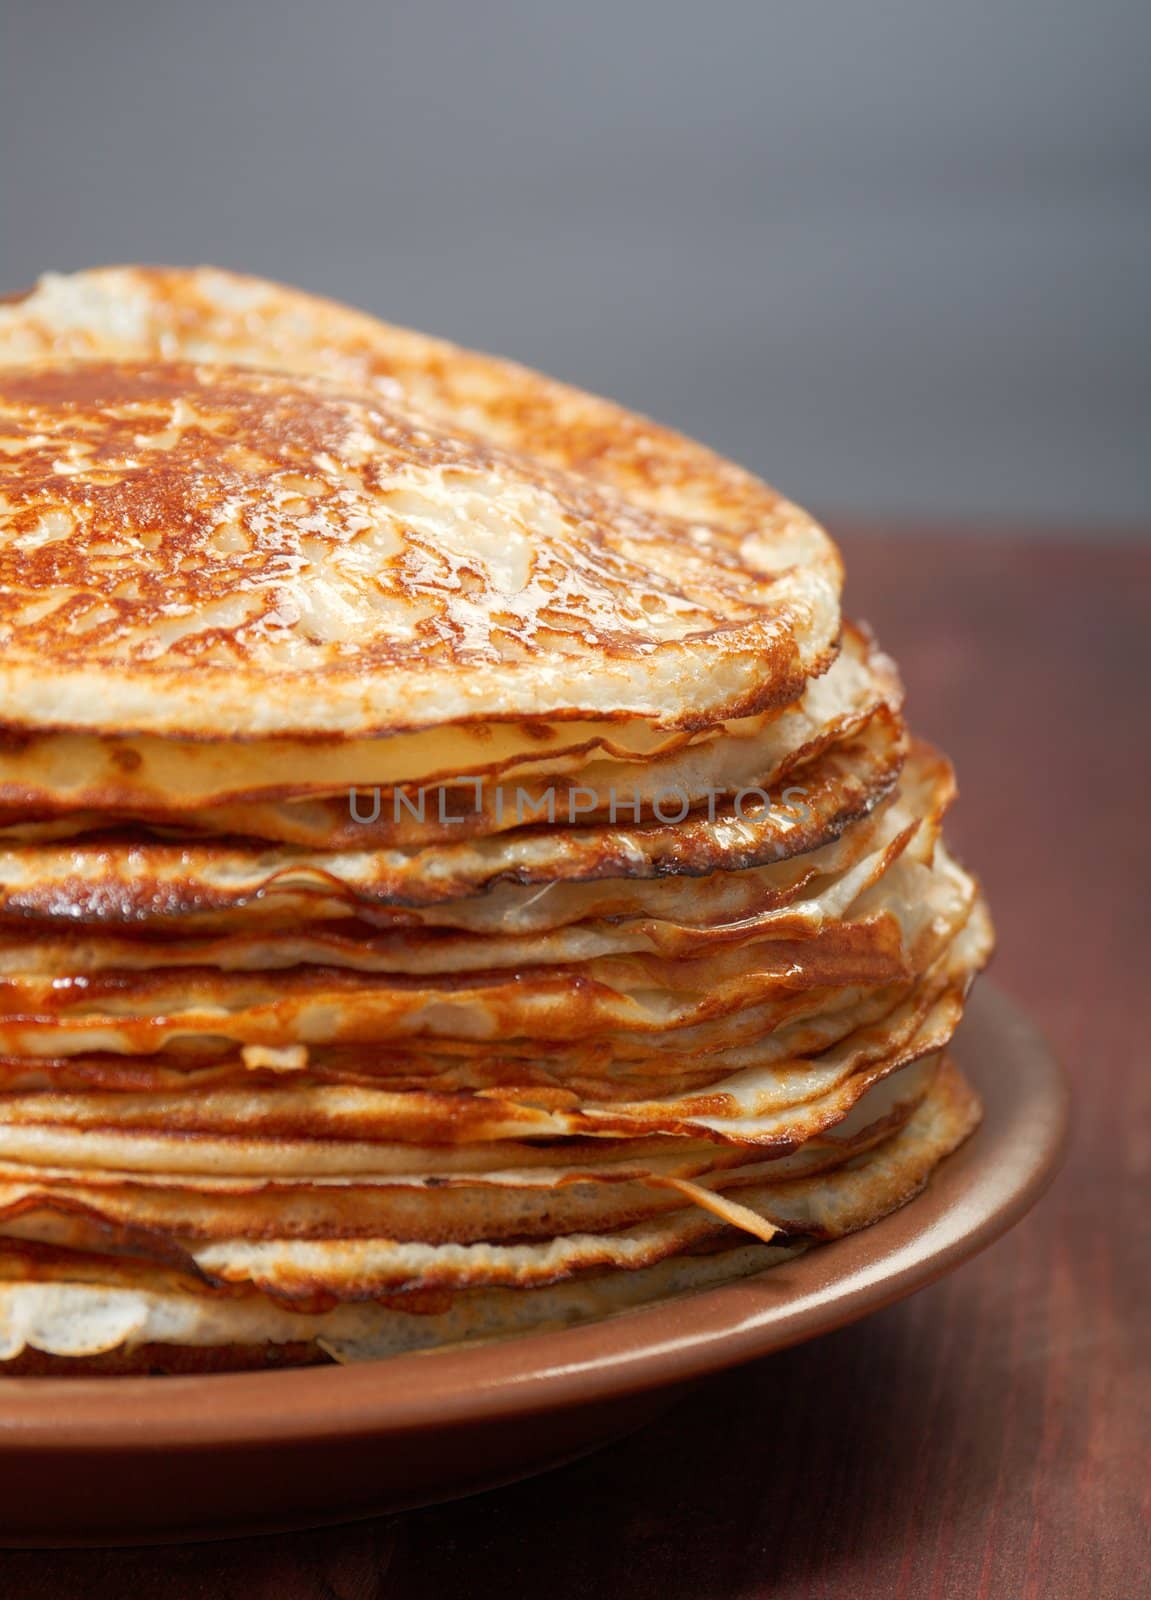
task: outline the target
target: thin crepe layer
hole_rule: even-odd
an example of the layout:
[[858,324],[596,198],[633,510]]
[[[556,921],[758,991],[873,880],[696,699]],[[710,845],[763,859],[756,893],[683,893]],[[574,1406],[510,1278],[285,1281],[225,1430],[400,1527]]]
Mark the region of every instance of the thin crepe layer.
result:
[[[5,1358],[26,1347],[77,1356],[157,1341],[177,1345],[316,1341],[339,1359],[365,1359],[576,1322],[758,1271],[788,1259],[795,1249],[787,1243],[740,1244],[732,1230],[717,1219],[710,1237],[696,1242],[705,1253],[659,1255],[660,1229],[685,1237],[682,1226],[660,1219],[651,1237],[616,1249],[635,1263],[633,1271],[589,1272],[594,1247],[563,1264],[572,1277],[553,1277],[549,1287],[493,1287],[446,1290],[447,1298],[412,1296],[407,1310],[394,1296],[311,1311],[289,1309],[283,1302],[249,1287],[190,1285],[178,1272],[12,1240],[0,1256],[0,1324]],[[773,1213],[782,1239],[833,1238],[867,1225],[914,1197],[939,1161],[965,1139],[979,1121],[978,1101],[955,1068],[947,1062],[928,1096],[901,1130],[832,1172],[744,1190],[741,1201],[767,1219]]]

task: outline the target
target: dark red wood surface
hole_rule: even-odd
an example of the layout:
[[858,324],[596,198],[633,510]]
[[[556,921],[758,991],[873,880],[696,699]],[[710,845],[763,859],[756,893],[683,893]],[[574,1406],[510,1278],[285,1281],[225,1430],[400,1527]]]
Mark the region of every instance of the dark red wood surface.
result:
[[943,1282],[861,1324],[707,1382],[640,1434],[564,1470],[473,1500],[352,1527],[227,1544],[130,1551],[0,1555],[0,1589],[7,1600],[124,1600],[124,1596],[267,1600],[469,1597],[841,1597],[857,1600],[1129,1600],[1151,1591],[1151,1375],[1151,1045],[1151,835],[1151,548],[969,536],[856,537],[843,540],[849,574],[848,611],[871,619],[905,671],[913,723],[955,757],[963,790],[950,835],[986,883],[1000,932],[995,976],[1044,1026],[1076,1082],[1075,1132],[1065,1171],[1035,1213],[990,1251]]

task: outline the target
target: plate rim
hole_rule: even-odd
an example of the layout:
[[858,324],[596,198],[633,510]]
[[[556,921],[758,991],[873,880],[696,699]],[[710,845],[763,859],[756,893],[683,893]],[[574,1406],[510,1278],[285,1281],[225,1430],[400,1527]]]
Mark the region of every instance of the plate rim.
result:
[[1049,1044],[1019,1006],[986,978],[977,986],[954,1045],[955,1056],[985,1101],[985,1120],[970,1140],[946,1160],[912,1202],[860,1231],[753,1276],[568,1328],[356,1364],[270,1371],[154,1377],[0,1377],[0,1450],[55,1453],[214,1449],[420,1433],[525,1416],[683,1383],[843,1327],[930,1284],[995,1241],[1029,1211],[1054,1177],[1067,1141],[1071,1088]]

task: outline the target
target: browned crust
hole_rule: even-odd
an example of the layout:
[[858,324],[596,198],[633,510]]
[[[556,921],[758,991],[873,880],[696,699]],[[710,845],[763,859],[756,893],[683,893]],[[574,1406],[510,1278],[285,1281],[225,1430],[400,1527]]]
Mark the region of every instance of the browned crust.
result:
[[[539,661],[570,672],[553,712],[577,716],[581,661],[628,664],[612,714],[648,715],[690,729],[788,702],[830,657],[832,640],[810,640],[816,655],[801,659],[797,634],[808,618],[786,579],[747,557],[744,538],[710,521],[705,542],[684,510],[652,509],[601,486],[572,464],[546,460],[408,410],[374,391],[306,375],[177,362],[93,361],[0,369],[0,412],[9,441],[0,560],[0,616],[9,674],[32,667],[46,685],[80,677],[87,697],[119,669],[168,698],[185,683],[212,697],[211,726],[194,710],[197,695],[153,724],[161,735],[252,734],[235,674],[275,691],[276,717],[309,727],[285,687],[303,683],[344,709],[310,732],[383,733],[445,721],[437,705],[386,697],[368,711],[365,695],[383,673],[437,674],[459,713],[453,688],[467,673],[489,672],[496,720],[523,719]],[[520,574],[511,584],[498,577],[481,537],[457,549],[452,539],[460,496],[494,482],[502,488],[493,510]],[[666,680],[649,665],[658,656],[683,673],[702,648],[737,671],[705,692],[706,706],[664,707]],[[313,625],[305,593],[334,581],[355,628],[350,640]],[[75,729],[77,713],[53,708],[38,690],[34,714],[16,698],[3,711],[6,728]],[[112,707],[79,721],[108,735],[121,726]],[[423,515],[449,523],[446,540],[420,531]],[[367,571],[359,542],[368,529],[380,548]],[[411,626],[392,625],[392,606],[400,606]],[[763,490],[766,516],[776,515],[775,498]],[[140,728],[138,706],[123,729]]]

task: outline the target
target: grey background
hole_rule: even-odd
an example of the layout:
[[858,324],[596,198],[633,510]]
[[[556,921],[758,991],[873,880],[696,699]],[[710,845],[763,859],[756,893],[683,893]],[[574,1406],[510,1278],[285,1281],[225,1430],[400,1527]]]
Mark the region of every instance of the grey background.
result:
[[475,345],[505,351],[704,436],[824,513],[1017,519],[1037,529],[1151,526],[1151,7],[1146,0],[787,0],[539,0],[426,0],[422,3],[114,0],[7,1],[0,106],[3,197],[0,289],[23,287],[41,270],[128,259],[217,263],[282,278]]

